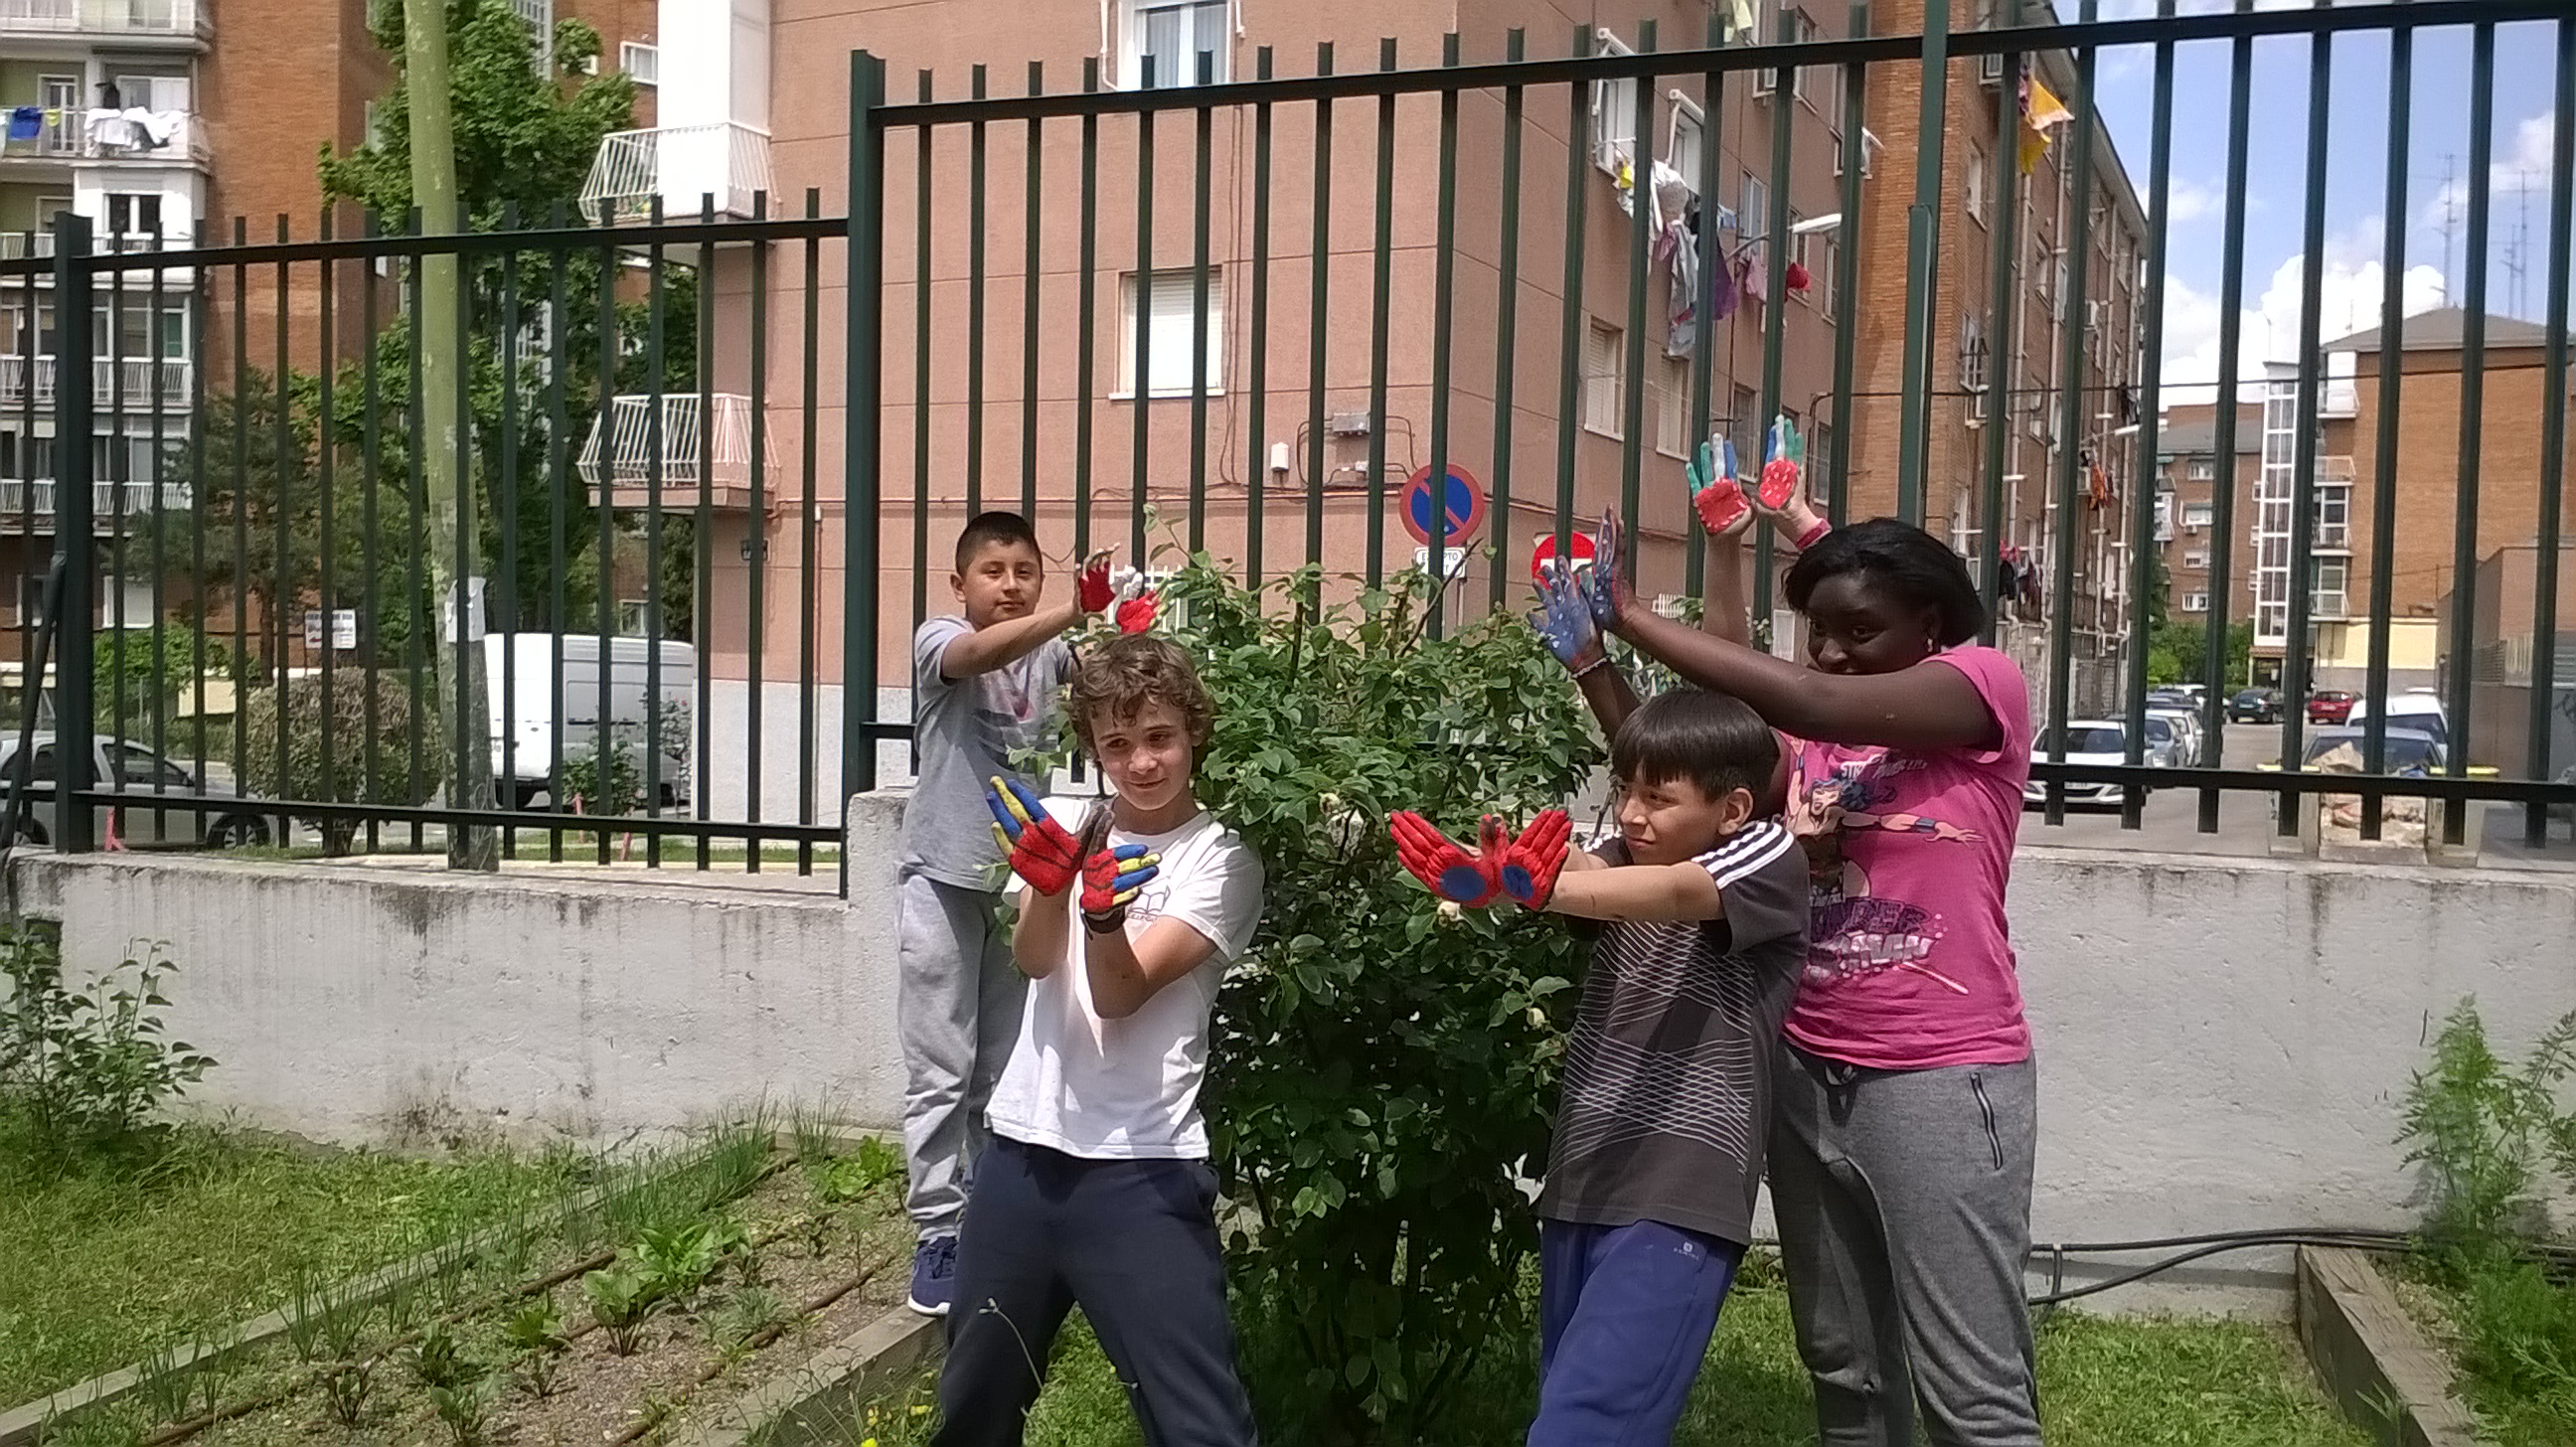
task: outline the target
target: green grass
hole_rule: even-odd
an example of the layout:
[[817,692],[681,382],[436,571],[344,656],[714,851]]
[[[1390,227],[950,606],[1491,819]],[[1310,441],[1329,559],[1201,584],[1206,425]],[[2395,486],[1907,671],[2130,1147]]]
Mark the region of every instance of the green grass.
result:
[[[2284,1332],[2243,1322],[2120,1319],[2060,1311],[2040,1325],[2041,1398],[2047,1439],[2054,1447],[2366,1447],[2370,1439],[2329,1407]],[[1815,1441],[1810,1390],[1795,1350],[1784,1289],[1757,1271],[1731,1296],[1675,1441],[1682,1447],[1805,1447]],[[1028,1424],[1027,1447],[1134,1447],[1142,1442],[1115,1373],[1077,1317],[1056,1346],[1049,1384]],[[1534,1343],[1522,1343],[1506,1358],[1487,1361],[1461,1392],[1441,1442],[1460,1446],[1520,1441],[1534,1405]],[[893,1447],[927,1439],[899,1410],[931,1400],[927,1387],[917,1386],[870,1429],[851,1431],[849,1440]],[[1296,1424],[1265,1413],[1264,1439],[1287,1443],[1304,1440]]]
[[113,1154],[50,1163],[33,1152],[13,1116],[0,1106],[0,1313],[0,1408],[28,1401],[202,1332],[213,1332],[284,1303],[299,1273],[329,1279],[400,1258],[424,1239],[501,1217],[515,1205],[558,1195],[566,1168],[484,1151],[428,1161],[367,1152],[327,1152],[205,1126],[177,1127]]

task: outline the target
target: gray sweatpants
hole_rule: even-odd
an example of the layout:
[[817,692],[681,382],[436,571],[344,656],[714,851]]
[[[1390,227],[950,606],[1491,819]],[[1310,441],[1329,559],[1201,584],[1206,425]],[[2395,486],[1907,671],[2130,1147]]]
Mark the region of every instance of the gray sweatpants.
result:
[[964,1207],[969,1163],[980,1156],[987,1139],[984,1113],[1018,1035],[1028,987],[998,926],[998,894],[946,884],[907,868],[898,876],[898,1031],[907,1070],[903,1125],[909,1180],[908,1209],[921,1239],[957,1234]]
[[1820,1447],[1914,1447],[1917,1402],[1934,1447],[2035,1447],[2040,1441],[2033,1342],[2024,1288],[2036,1131],[2034,1063],[1895,1072],[1866,1070],[1820,1059],[1783,1044],[1767,1164],[1796,1333],[1815,1390]]

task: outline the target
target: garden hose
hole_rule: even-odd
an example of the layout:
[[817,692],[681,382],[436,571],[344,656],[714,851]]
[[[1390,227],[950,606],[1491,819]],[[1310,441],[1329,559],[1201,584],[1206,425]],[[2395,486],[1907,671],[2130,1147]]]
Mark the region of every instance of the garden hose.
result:
[[[2283,1228],[2244,1230],[2105,1243],[2059,1243],[2033,1247],[2032,1260],[2046,1254],[2051,1260],[2051,1290],[2027,1300],[2032,1308],[2048,1307],[2144,1280],[2206,1257],[2247,1249],[2308,1246],[2400,1254],[2416,1249],[2423,1238],[2410,1233],[2366,1228]],[[2065,1261],[2071,1255],[2186,1249],[2101,1281],[2070,1288],[2064,1286]],[[2560,1268],[2576,1266],[2576,1247],[2537,1245],[2523,1248],[2531,1255]]]

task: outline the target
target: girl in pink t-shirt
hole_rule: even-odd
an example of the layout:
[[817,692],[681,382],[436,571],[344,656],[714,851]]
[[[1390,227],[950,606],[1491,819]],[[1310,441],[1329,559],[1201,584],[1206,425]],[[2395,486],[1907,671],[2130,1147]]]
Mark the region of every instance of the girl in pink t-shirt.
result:
[[[1759,498],[1751,487],[1717,502],[1704,451],[1692,481],[1712,538],[1705,632],[1657,615],[1629,593],[1617,522],[1606,518],[1587,595],[1593,621],[1696,685],[1740,696],[1785,736],[1787,816],[1810,856],[1811,949],[1777,1072],[1768,1172],[1801,1352],[1814,1380],[1821,1447],[1913,1442],[1917,1407],[1932,1443],[2008,1447],[2039,1443],[2033,1352],[2023,1286],[2036,1129],[2035,1075],[2004,906],[2032,741],[2025,681],[2008,656],[1974,642],[1985,621],[1979,593],[1958,555],[1919,528],[1885,518],[1830,532],[1798,496]],[[1808,626],[1805,667],[1749,647],[1740,538],[1759,513],[1802,549],[1784,589]],[[1594,710],[1613,726],[1634,701],[1615,668],[1577,673]]]

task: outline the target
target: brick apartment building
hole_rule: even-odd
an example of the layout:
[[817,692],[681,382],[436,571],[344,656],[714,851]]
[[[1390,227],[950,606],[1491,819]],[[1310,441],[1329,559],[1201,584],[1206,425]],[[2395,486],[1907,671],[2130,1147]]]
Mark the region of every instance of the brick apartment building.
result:
[[[2255,490],[2260,478],[2263,409],[2254,403],[2238,407],[2234,465],[2223,469],[2217,453],[2217,404],[2175,405],[2166,409],[2159,423],[2155,510],[2155,542],[2165,575],[2164,602],[2169,619],[2203,623],[2218,600],[2211,576],[2218,505],[2218,479],[2223,473],[2232,476],[2231,518],[2240,530],[2248,529],[2255,514]],[[2253,589],[2247,572],[2251,562],[2241,555],[2231,559],[2232,580],[2223,600],[2230,624],[2252,619]]]
[[[2037,574],[2039,598],[2009,586],[1998,642],[2020,659],[2034,682],[2034,708],[2044,710],[2047,587],[2057,568],[2056,494],[2060,461],[2073,449],[2079,480],[2073,556],[2072,711],[2100,711],[2115,703],[2126,628],[2130,489],[2135,486],[2146,219],[2106,128],[2095,127],[2089,197],[2074,196],[2074,122],[2063,123],[2029,172],[2014,175],[2011,225],[1997,212],[2012,153],[1998,154],[1999,117],[2019,110],[2018,89],[2000,57],[1954,61],[1947,74],[1923,521],[1980,571],[2004,565],[2008,580]],[[1917,185],[1922,78],[1918,68],[1891,65],[1871,74],[1869,129],[1888,140],[1864,189],[1852,485],[1854,516],[1896,511],[1904,379],[1908,235],[1905,217]],[[2075,109],[2083,106],[2071,57],[2051,51],[2027,58],[2032,77]],[[2009,230],[2017,250],[2007,334],[1996,335],[1993,284],[1996,238]],[[2005,427],[2002,516],[1981,516],[1990,427]],[[2064,432],[2062,361],[2070,344],[2082,350],[2079,421],[2073,437]],[[1899,34],[1922,26],[1921,0],[1872,5],[1872,28]],[[2072,248],[2089,248],[2083,299],[2070,296]],[[1987,29],[1997,23],[1998,5],[1985,0],[1959,19]],[[2022,4],[2021,24],[2054,23],[2045,3]],[[2107,499],[2087,488],[2098,464]]]
[[[2466,312],[2449,307],[2409,317],[2403,323],[2396,474],[2390,576],[2392,687],[2435,686],[2446,666],[2444,599],[2454,588]],[[2311,587],[2311,654],[2316,687],[2358,688],[2367,665],[2382,369],[2388,364],[2381,332],[2373,329],[2324,344],[2329,375],[2320,392]],[[2534,541],[2538,507],[2545,328],[2493,314],[2485,322],[2484,381],[2476,450],[2479,474],[2475,559]],[[2295,367],[2275,363],[2266,389],[2262,474],[2250,536],[2256,554],[2254,664],[2258,677],[2275,682],[2286,659],[2297,431]],[[2479,620],[2472,644],[2530,631],[2527,596],[2520,616]]]
[[[394,68],[367,28],[373,0],[16,0],[0,7],[0,115],[35,106],[34,133],[0,145],[0,258],[50,254],[52,215],[67,209],[90,219],[98,246],[171,249],[275,239],[282,218],[296,240],[317,235],[323,206],[315,157],[325,143],[344,154],[367,141],[374,106],[394,85]],[[125,272],[124,296],[99,302],[92,323],[97,407],[116,419],[102,428],[94,458],[99,532],[152,507],[156,455],[191,434],[197,368],[211,393],[227,388],[237,345],[256,368],[276,367],[278,294],[274,268],[244,269],[237,303],[232,277],[173,265]],[[58,338],[49,277],[0,280],[0,620],[14,653],[17,625],[34,616],[36,592],[53,550],[53,367]],[[656,15],[651,0],[511,0],[542,45],[559,19],[579,16],[602,32],[606,64],[650,68]],[[323,363],[322,279],[312,265],[298,267],[287,288],[286,358],[299,369]],[[328,356],[354,357],[364,343],[362,288],[377,281],[364,265],[344,264],[329,279],[336,310]],[[128,571],[99,585],[101,621],[140,624],[150,617],[151,580]],[[188,484],[164,480],[159,491],[169,507],[188,506]],[[333,218],[340,235],[354,234],[358,218],[344,205]],[[651,124],[651,89],[638,98],[641,123]],[[386,285],[379,316],[399,304]]]
[[[971,139],[966,126],[943,127],[929,149],[930,376],[916,381],[918,133],[896,135],[887,149],[879,672],[879,717],[904,717],[905,635],[918,610],[946,607],[940,560],[969,503],[1016,505],[1031,485],[1040,532],[1061,552],[1073,538],[1076,430],[1089,410],[1092,538],[1129,538],[1140,404],[1157,543],[1178,538],[1192,484],[1193,128],[1185,110],[1156,123],[1152,257],[1136,258],[1137,123],[1123,114],[1099,123],[1090,396],[1082,395],[1079,123],[1043,123],[1037,321],[1024,316],[1027,123],[984,126],[983,329],[972,336]],[[1325,42],[1341,71],[1375,67],[1383,36],[1406,67],[1434,64],[1451,29],[1468,64],[1503,59],[1509,30],[1524,29],[1531,57],[1565,53],[1583,15],[1551,3],[1250,6],[1223,0],[1138,0],[1005,13],[959,3],[850,7],[822,0],[735,0],[727,7],[664,6],[660,130],[609,143],[585,199],[593,214],[641,215],[656,189],[675,212],[710,190],[743,216],[756,190],[840,206],[847,178],[848,53],[861,46],[888,60],[891,99],[966,96],[977,66],[990,93],[1018,93],[1033,62],[1052,91],[1075,89],[1089,61],[1106,87],[1135,86],[1150,55],[1159,82],[1208,50],[1215,80],[1250,78],[1265,47],[1278,75],[1308,74]],[[1889,65],[1870,77],[1861,217],[1841,217],[1841,71],[1733,76],[1713,105],[1698,74],[1655,77],[1641,136],[1629,82],[1592,85],[1582,99],[1592,145],[1578,174],[1583,265],[1571,332],[1580,379],[1571,410],[1575,515],[1588,518],[1621,495],[1632,220],[1620,174],[1634,162],[1662,163],[1697,190],[1702,146],[1715,137],[1719,194],[1687,200],[1762,272],[1774,124],[1791,126],[1786,205],[1807,287],[1748,299],[1713,331],[1711,420],[1755,453],[1766,326],[1780,313],[1779,406],[1807,429],[1813,473],[1847,450],[1856,516],[1893,511],[1906,240],[1918,106],[1912,75]],[[1232,106],[1211,115],[1206,547],[1221,559],[1246,557],[1255,471],[1267,575],[1304,563],[1307,507],[1318,498],[1327,572],[1364,570],[1372,447],[1383,450],[1388,506],[1431,453],[1438,99],[1396,101],[1384,412],[1372,415],[1376,102],[1334,106],[1323,326],[1312,324],[1315,234],[1313,106],[1280,104],[1272,120],[1265,389],[1256,439],[1250,390],[1254,115]],[[2017,190],[2023,261],[2009,349],[1983,342],[1991,264],[1984,239],[2002,66],[1953,67],[1927,520],[1982,568],[2014,555],[2042,567],[2053,548],[2052,461],[2069,445],[2100,466],[2116,498],[2078,519],[2079,684],[2089,699],[2113,684],[2123,565],[2143,219],[2107,136],[2097,137],[2089,205],[2068,199],[2067,126]],[[1512,333],[1501,333],[1503,97],[1490,91],[1460,97],[1448,412],[1451,465],[1496,482],[1496,358],[1511,359],[1510,508],[1473,539],[1459,593],[1480,600],[1496,567],[1516,581],[1554,512],[1566,335],[1567,90],[1531,89],[1522,119]],[[715,461],[714,616],[700,634],[724,696],[708,701],[721,738],[744,711],[751,568],[764,569],[761,677],[793,680],[799,650],[802,388],[801,271],[780,259],[768,269],[764,515],[754,518],[746,449]],[[1667,353],[1672,276],[1658,259],[1646,279],[1639,579],[1650,593],[1684,588],[1691,358]],[[823,347],[814,385],[819,562],[813,597],[840,597],[841,351]],[[717,255],[712,429],[746,432],[750,256]],[[1671,0],[1588,27],[1593,50],[1641,49],[1643,17],[1663,50],[1702,44],[1713,12],[1704,0]],[[2011,426],[2005,518],[1990,530],[1976,516],[1987,382]],[[1831,391],[1836,327],[1858,314],[1855,437],[1834,437]],[[2070,338],[2085,350],[2084,421],[2064,438],[2054,359]],[[1760,9],[1744,41],[1825,34],[1820,11]],[[2086,311],[2069,322],[2064,246],[2075,236],[2096,248]],[[838,336],[844,264],[836,247],[820,259],[819,329]],[[617,441],[620,502],[640,503],[640,435]],[[2040,608],[2008,609],[2007,638],[2035,661]],[[1857,245],[1859,310],[1833,292],[1838,252]],[[696,503],[695,457],[665,457],[664,485]],[[822,606],[817,654],[837,676],[839,608]],[[1390,572],[1419,556],[1393,515],[1383,523]],[[1148,377],[1132,375],[1139,292],[1152,334]],[[2040,58],[2047,86],[2073,90],[2065,57]],[[1023,478],[1023,416],[1035,416],[1035,478]],[[1326,339],[1320,404],[1308,387],[1316,339]],[[1037,330],[1035,405],[1024,394],[1031,325]],[[793,683],[775,683],[772,717],[794,708]],[[1882,32],[1920,24],[1916,13],[1880,16]]]

